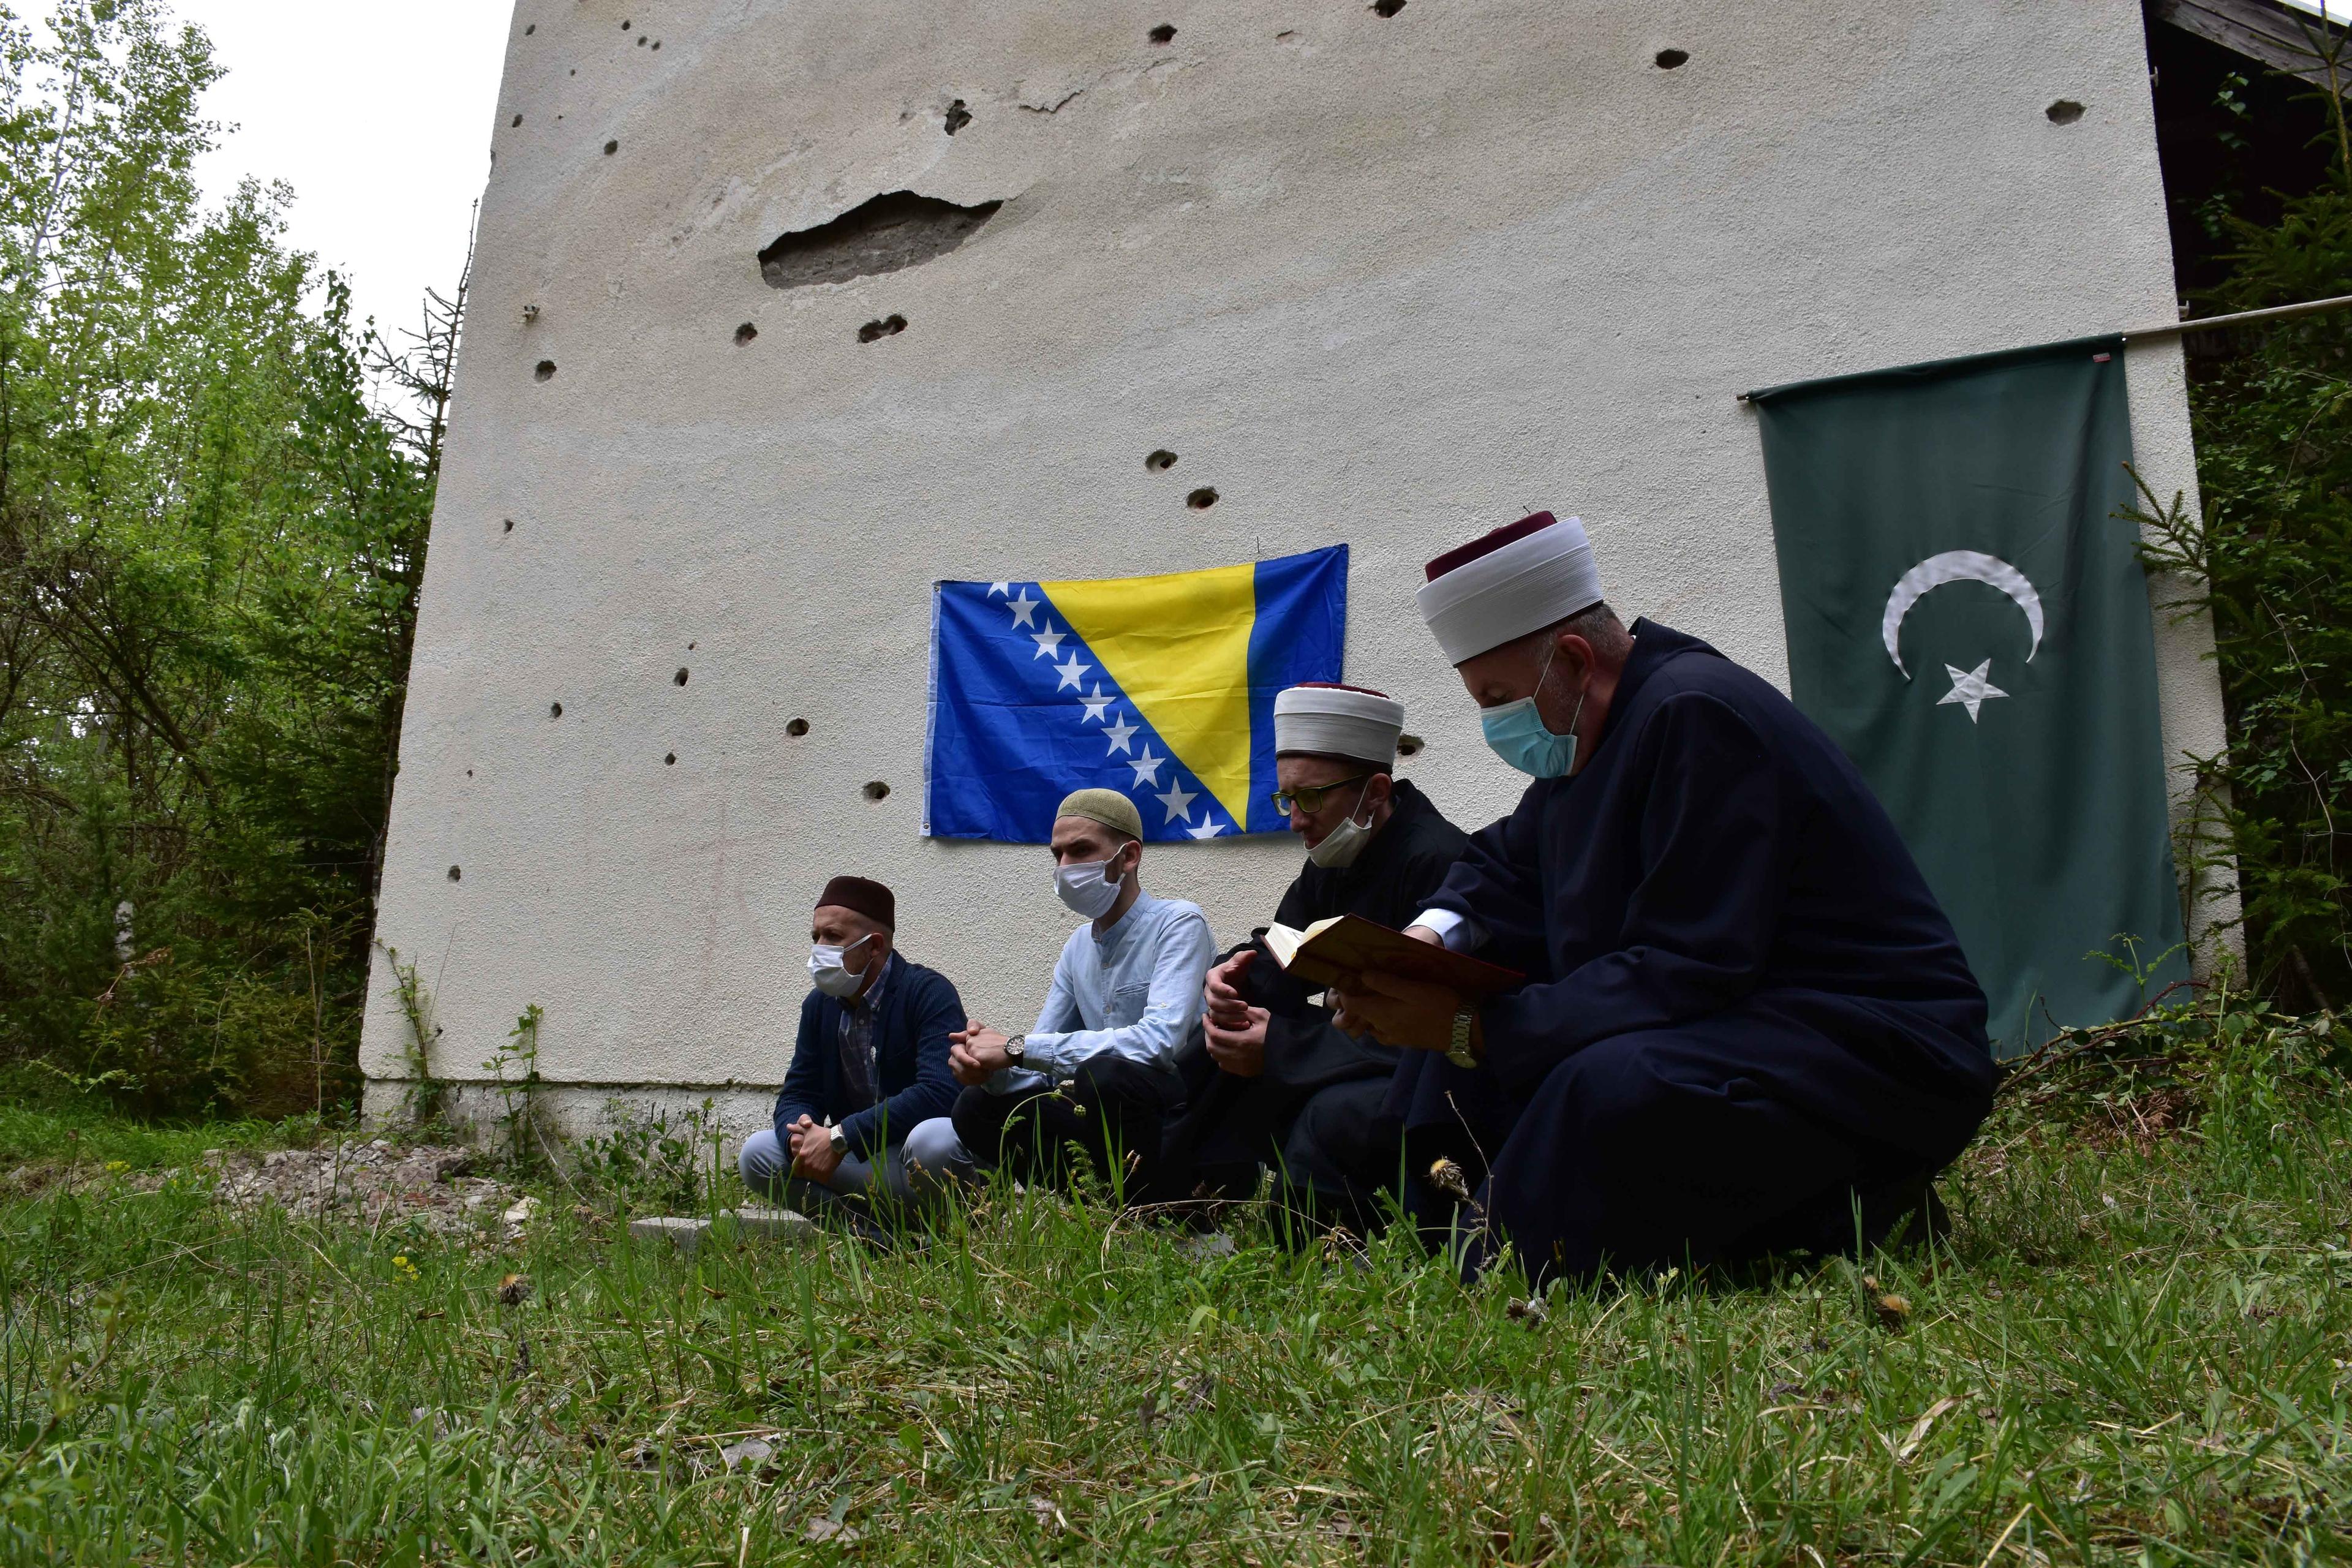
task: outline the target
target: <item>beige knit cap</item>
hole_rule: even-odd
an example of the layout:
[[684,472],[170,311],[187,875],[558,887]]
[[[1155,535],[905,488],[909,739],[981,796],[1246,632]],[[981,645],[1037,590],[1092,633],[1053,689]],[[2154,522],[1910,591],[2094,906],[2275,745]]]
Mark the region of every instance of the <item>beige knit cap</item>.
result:
[[1092,820],[1137,839],[1143,838],[1143,826],[1138,807],[1125,795],[1115,790],[1098,787],[1079,789],[1066,795],[1056,809],[1055,818],[1076,816]]

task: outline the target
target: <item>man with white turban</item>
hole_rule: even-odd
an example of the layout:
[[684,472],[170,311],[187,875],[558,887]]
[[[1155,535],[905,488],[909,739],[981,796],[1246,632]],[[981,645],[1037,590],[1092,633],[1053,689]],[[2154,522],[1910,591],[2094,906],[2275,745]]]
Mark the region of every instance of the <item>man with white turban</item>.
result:
[[1607,605],[1582,524],[1540,511],[1430,562],[1418,606],[1478,708],[1489,746],[1533,781],[1512,815],[1478,833],[1410,933],[1526,972],[1526,984],[1480,1004],[1444,988],[1369,972],[1340,990],[1340,1026],[1428,1052],[1400,1068],[1397,1098],[1411,1161],[1443,1153],[1475,1192],[1465,1270],[1479,1269],[1507,1242],[1534,1279],[1878,1243],[1943,1224],[1929,1180],[1963,1148],[1989,1109],[1993,1077],[1983,999],[1951,929],[1892,823],[1849,759],[1779,691],[1697,639],[1644,619],[1627,629]]
[[[1263,928],[1211,968],[1205,984],[1204,1051],[1187,1061],[1189,1107],[1169,1131],[1161,1165],[1162,1198],[1245,1198],[1256,1191],[1261,1165],[1274,1171],[1276,1200],[1285,1215],[1306,1222],[1285,1232],[1299,1238],[1333,1223],[1367,1234],[1381,1219],[1380,1194],[1396,1184],[1399,1152],[1395,1126],[1381,1114],[1400,1052],[1338,1030],[1328,1011],[1310,999],[1318,990],[1286,976],[1260,946]],[[1293,930],[1349,912],[1395,930],[1414,917],[1436,891],[1468,840],[1412,783],[1393,776],[1405,712],[1402,702],[1372,689],[1318,681],[1286,689],[1275,698],[1276,804],[1303,844],[1307,857],[1273,917]]]

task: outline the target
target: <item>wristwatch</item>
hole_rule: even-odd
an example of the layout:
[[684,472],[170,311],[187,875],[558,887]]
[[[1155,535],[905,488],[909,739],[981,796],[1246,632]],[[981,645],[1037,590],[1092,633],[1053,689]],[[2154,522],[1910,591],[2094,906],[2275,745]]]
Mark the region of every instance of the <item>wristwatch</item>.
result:
[[830,1148],[835,1156],[845,1155],[847,1140],[845,1130],[838,1124],[835,1124],[828,1128],[828,1140]]
[[1009,1067],[1022,1068],[1025,1063],[1025,1035],[1009,1037],[1004,1047]]
[[1480,1058],[1472,1049],[1472,1033],[1476,1011],[1470,1005],[1465,1004],[1459,1007],[1453,1017],[1450,1042],[1445,1054],[1449,1060],[1465,1068],[1474,1068],[1480,1065]]

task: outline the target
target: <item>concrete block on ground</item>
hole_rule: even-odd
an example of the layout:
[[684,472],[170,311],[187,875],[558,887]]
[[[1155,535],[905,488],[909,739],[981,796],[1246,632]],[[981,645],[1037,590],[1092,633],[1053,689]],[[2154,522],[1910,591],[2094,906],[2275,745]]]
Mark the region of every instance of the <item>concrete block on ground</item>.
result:
[[663,1242],[689,1256],[698,1248],[710,1226],[709,1220],[698,1217],[649,1216],[631,1220],[628,1232],[634,1239],[646,1243]]
[[804,1238],[814,1234],[817,1227],[808,1217],[793,1209],[744,1207],[731,1211],[728,1216],[733,1220],[739,1234],[746,1237],[768,1240],[793,1240]]

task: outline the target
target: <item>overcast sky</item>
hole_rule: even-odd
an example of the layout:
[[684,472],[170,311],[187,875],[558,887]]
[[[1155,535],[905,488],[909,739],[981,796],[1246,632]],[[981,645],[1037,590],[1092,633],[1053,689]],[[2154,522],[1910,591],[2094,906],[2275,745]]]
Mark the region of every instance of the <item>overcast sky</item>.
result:
[[177,14],[206,30],[227,73],[207,98],[208,117],[236,126],[197,170],[207,197],[225,196],[243,175],[286,180],[295,190],[289,238],[352,279],[357,316],[373,314],[384,330],[415,326],[424,289],[453,285],[462,264],[472,205],[484,187],[510,0],[173,0]]

